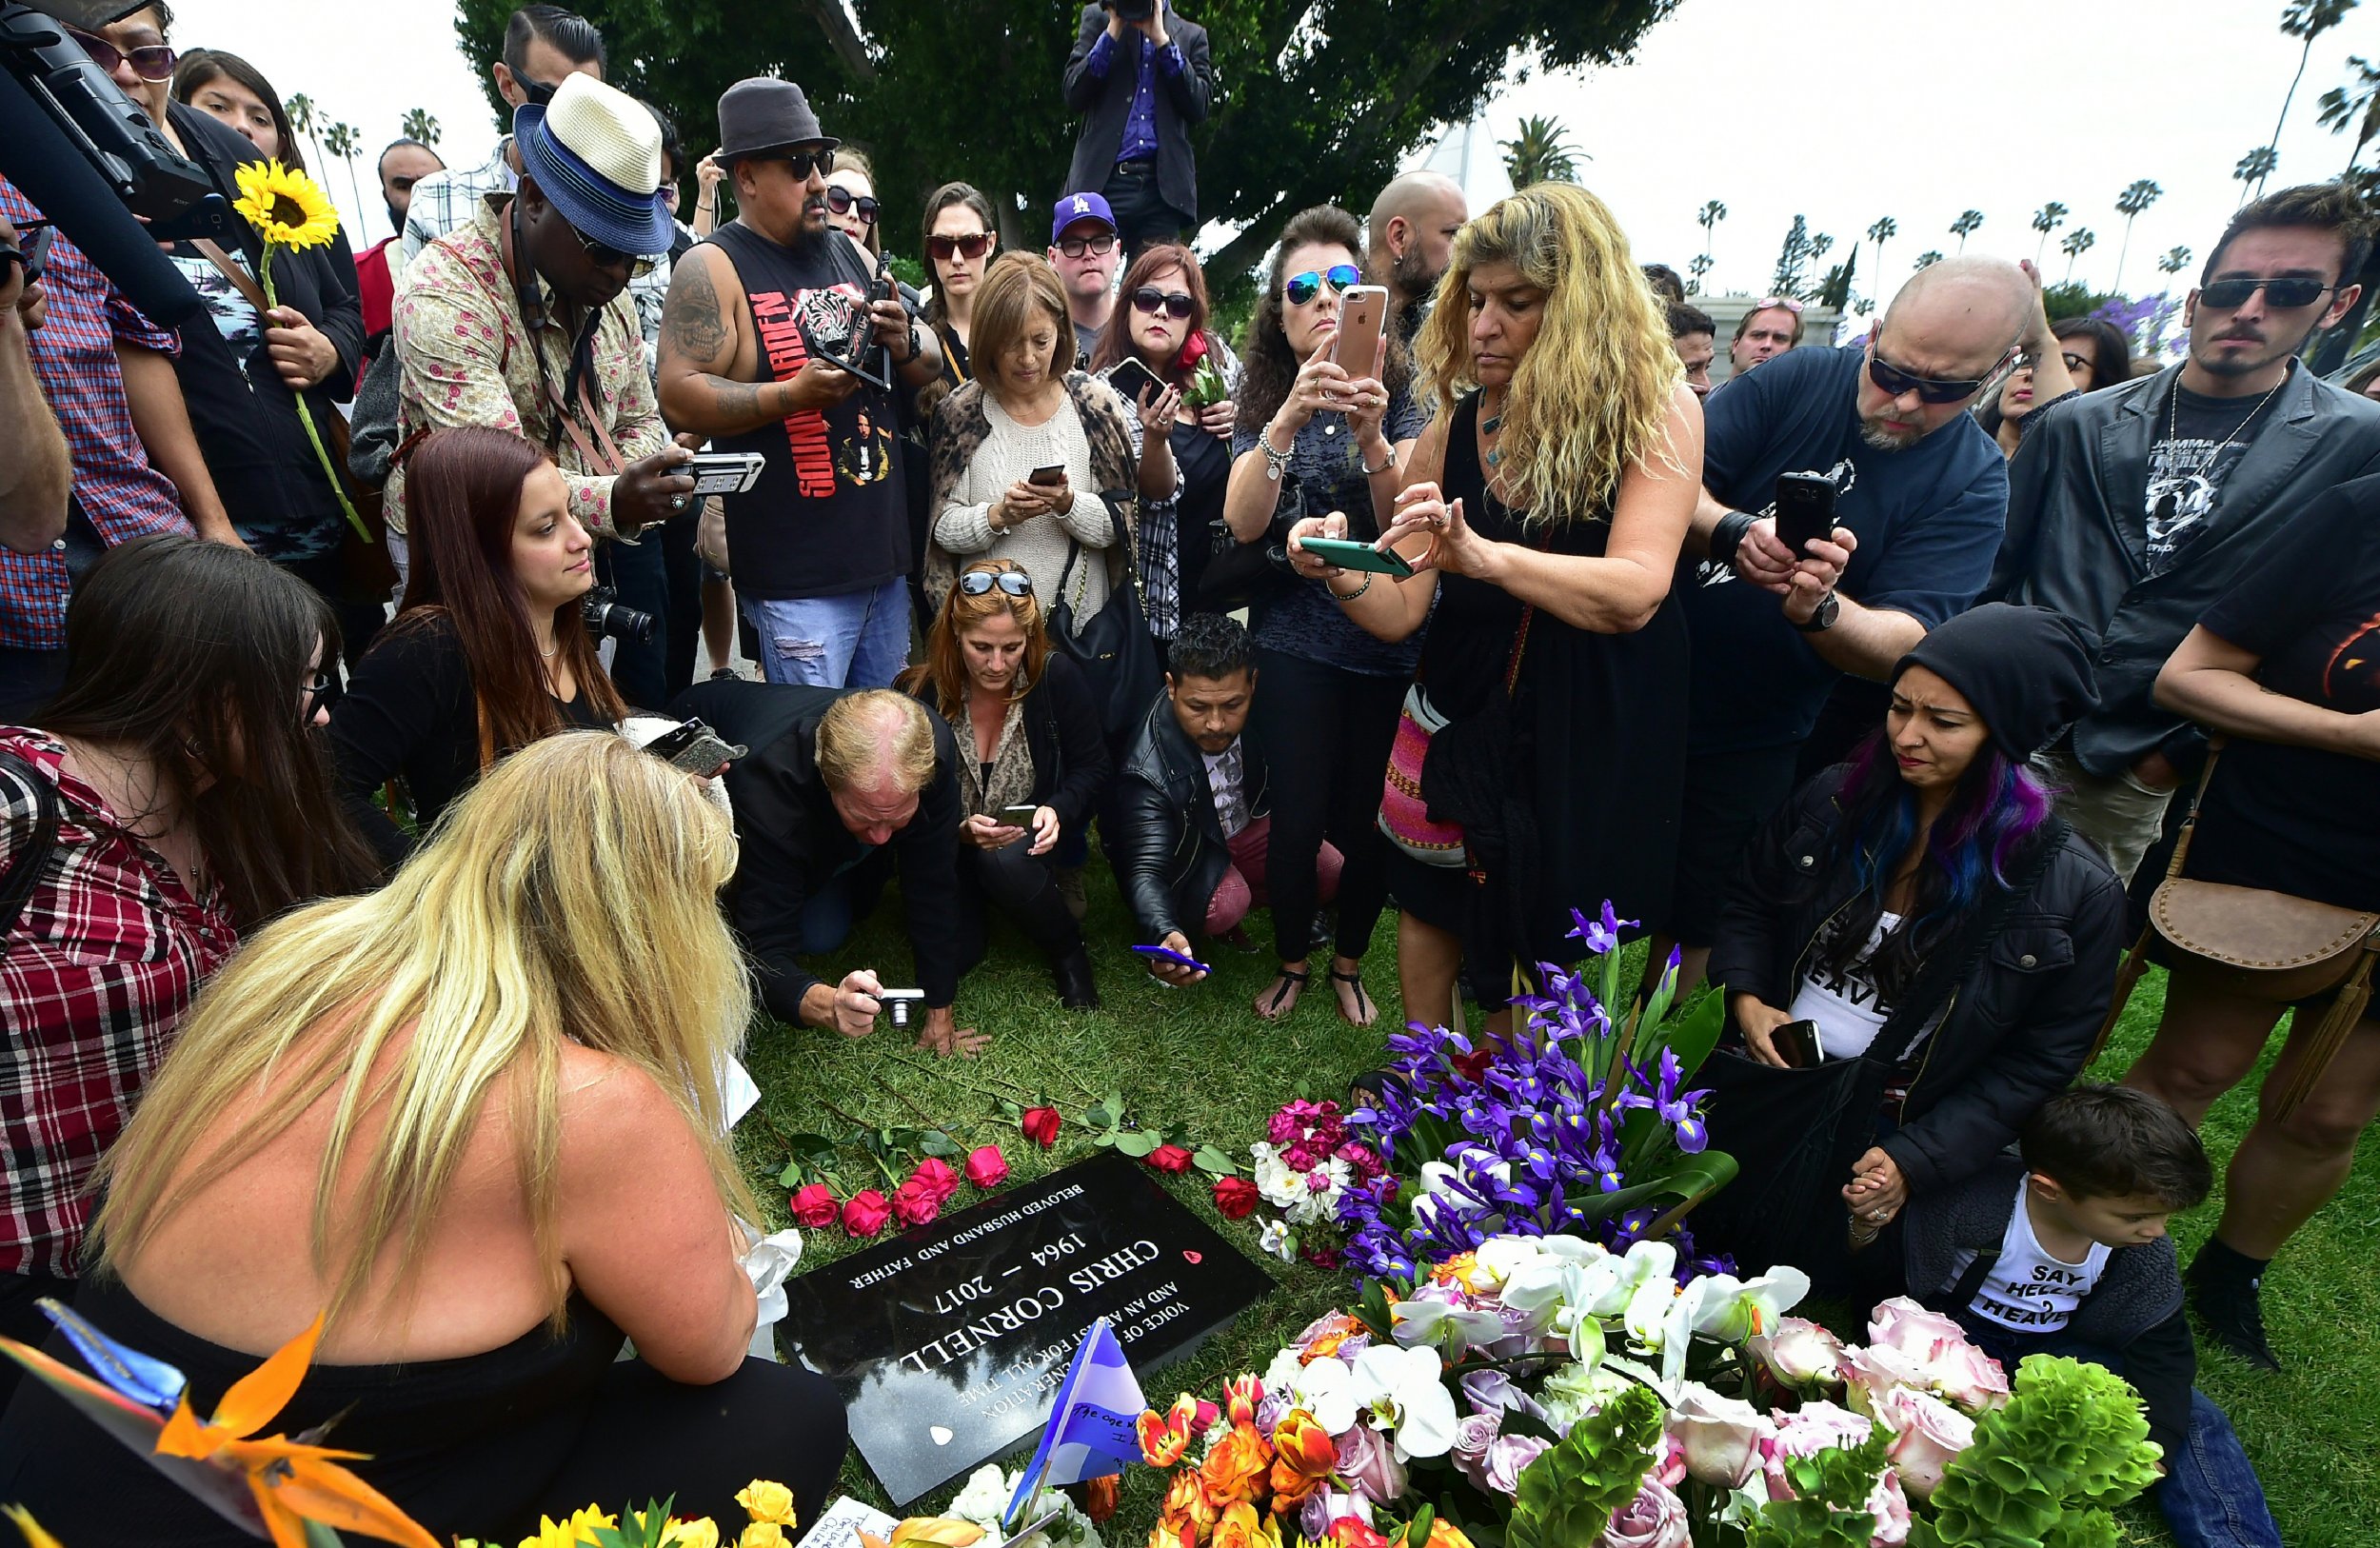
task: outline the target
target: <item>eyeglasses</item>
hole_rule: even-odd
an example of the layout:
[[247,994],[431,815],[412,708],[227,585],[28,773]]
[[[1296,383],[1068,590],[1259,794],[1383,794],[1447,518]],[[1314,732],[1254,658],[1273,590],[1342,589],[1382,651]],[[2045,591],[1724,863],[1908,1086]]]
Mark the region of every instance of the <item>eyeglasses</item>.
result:
[[2073,352],[2061,351],[2061,359],[2070,372],[2093,370],[2093,364],[2089,358]]
[[322,709],[324,701],[335,685],[335,680],[327,669],[316,669],[303,685],[304,696],[301,724],[310,726],[316,715]]
[[1060,251],[1068,258],[1081,259],[1087,254],[1105,255],[1115,250],[1118,239],[1115,233],[1110,232],[1085,237],[1062,237],[1058,245]]
[[971,261],[982,258],[991,246],[992,238],[988,233],[978,232],[961,236],[934,235],[927,238],[926,244],[929,254],[935,259],[947,262],[957,253]]
[[2295,309],[2312,305],[2324,294],[2334,290],[2338,288],[2305,278],[2235,278],[2215,280],[2201,288],[2199,294],[2204,305],[2219,309],[2231,309],[2245,305],[2255,290],[2264,288],[2269,304],[2277,309]]
[[1869,374],[1875,386],[1890,397],[1896,398],[1914,392],[1923,403],[1934,405],[1952,404],[1976,394],[1988,384],[1990,377],[1972,380],[1950,381],[1921,377],[1889,363],[1871,346],[1868,366]]
[[147,82],[159,83],[170,80],[178,60],[177,51],[169,46],[152,45],[123,51],[103,38],[69,27],[65,30],[82,48],[95,66],[111,75],[117,66],[129,62],[137,77]]
[[980,597],[988,594],[996,587],[1008,596],[1021,599],[1033,595],[1031,577],[1022,570],[971,570],[961,575],[958,582],[960,593],[969,597]]
[[29,287],[42,279],[46,270],[47,256],[53,232],[52,224],[47,220],[29,220],[13,223],[20,241],[17,248],[0,248],[0,260],[13,261],[22,265],[24,271],[23,284]]
[[1342,293],[1362,281],[1359,269],[1351,264],[1334,266],[1321,272],[1308,271],[1289,277],[1284,283],[1283,295],[1290,305],[1303,307],[1315,300],[1326,281],[1335,294]]
[[626,266],[631,278],[641,279],[650,274],[658,265],[658,256],[630,254],[592,239],[572,228],[573,232],[592,264],[599,268],[611,269]]
[[838,215],[849,214],[856,208],[860,221],[866,225],[875,225],[879,218],[881,208],[878,200],[870,196],[855,196],[846,189],[837,186],[829,186],[824,200],[830,211]]
[[1770,295],[1758,299],[1750,309],[1750,313],[1772,308],[1781,308],[1798,315],[1804,310],[1804,303],[1795,298]]
[[1163,292],[1153,287],[1143,287],[1134,291],[1131,301],[1136,310],[1152,315],[1163,310],[1178,320],[1190,318],[1195,308],[1194,297],[1184,292]]

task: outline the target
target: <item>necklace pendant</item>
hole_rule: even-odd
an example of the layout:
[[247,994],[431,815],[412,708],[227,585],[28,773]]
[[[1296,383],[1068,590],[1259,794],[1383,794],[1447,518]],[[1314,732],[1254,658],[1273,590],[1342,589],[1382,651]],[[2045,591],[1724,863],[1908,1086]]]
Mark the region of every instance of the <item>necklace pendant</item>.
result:
[[1494,436],[1500,429],[1503,416],[1499,413],[1484,421],[1480,427],[1482,435]]
[[1491,448],[1485,454],[1484,461],[1486,466],[1492,469],[1499,466],[1501,459],[1500,449]]
[[1339,426],[1336,421],[1324,425],[1324,431],[1327,436],[1336,436],[1339,430]]

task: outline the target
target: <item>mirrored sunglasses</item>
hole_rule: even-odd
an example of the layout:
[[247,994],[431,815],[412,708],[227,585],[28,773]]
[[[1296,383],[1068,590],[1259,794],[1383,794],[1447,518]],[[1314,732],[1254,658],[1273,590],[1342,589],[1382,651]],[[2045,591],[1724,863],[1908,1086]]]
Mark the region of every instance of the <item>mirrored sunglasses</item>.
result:
[[1323,284],[1327,282],[1335,294],[1341,294],[1361,282],[1361,273],[1355,265],[1335,265],[1321,272],[1308,271],[1291,276],[1284,282],[1283,294],[1290,305],[1301,307],[1310,304],[1319,294]]
[[1010,597],[1022,598],[1031,596],[1033,588],[1030,576],[1020,570],[971,570],[961,574],[958,582],[959,591],[965,596],[976,597],[986,595],[996,587]]

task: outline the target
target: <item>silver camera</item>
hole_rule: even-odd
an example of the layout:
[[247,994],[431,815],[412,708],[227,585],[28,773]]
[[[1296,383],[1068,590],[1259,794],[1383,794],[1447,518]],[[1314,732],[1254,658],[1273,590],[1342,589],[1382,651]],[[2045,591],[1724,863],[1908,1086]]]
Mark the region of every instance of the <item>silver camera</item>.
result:
[[873,996],[888,1014],[893,1026],[905,1028],[910,1025],[911,1004],[922,1005],[924,995],[922,988],[882,988]]

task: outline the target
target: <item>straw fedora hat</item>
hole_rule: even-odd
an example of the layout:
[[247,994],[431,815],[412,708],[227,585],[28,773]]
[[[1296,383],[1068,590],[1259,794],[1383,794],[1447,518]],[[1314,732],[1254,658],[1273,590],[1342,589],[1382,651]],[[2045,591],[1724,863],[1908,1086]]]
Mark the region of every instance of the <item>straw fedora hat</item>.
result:
[[582,236],[626,254],[651,255],[668,252],[675,235],[675,223],[662,201],[663,134],[652,114],[627,94],[584,74],[568,75],[546,106],[524,105],[515,110],[514,130],[524,170]]

